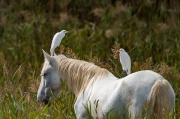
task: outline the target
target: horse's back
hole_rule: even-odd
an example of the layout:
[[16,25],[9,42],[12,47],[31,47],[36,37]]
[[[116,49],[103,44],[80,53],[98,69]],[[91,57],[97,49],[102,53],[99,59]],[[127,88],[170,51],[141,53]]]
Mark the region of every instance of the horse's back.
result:
[[145,71],[141,71],[133,73],[123,78],[117,80],[112,74],[102,79],[98,80],[87,90],[81,95],[81,99],[84,97],[88,97],[88,100],[82,100],[85,102],[90,102],[91,111],[91,115],[95,118],[105,118],[109,115],[115,115],[116,118],[122,118],[123,114],[127,115],[127,112],[130,111],[135,114],[140,115],[142,114],[142,109],[148,97],[153,86],[157,80],[165,80],[162,76],[152,71],[146,70]]
[[[144,107],[147,103],[147,101],[149,97],[153,90],[152,90],[154,86],[155,86],[157,81],[162,82],[160,85],[164,85],[163,82],[167,82],[168,86],[166,88],[167,92],[168,90],[170,91],[170,95],[166,95],[171,97],[165,97],[167,98],[171,98],[172,102],[170,102],[172,107],[174,107],[175,94],[173,89],[169,82],[165,79],[159,74],[149,70],[144,70],[146,71],[140,71],[132,74],[122,79],[121,88],[121,93],[124,94],[124,100],[122,101],[129,100],[129,102],[126,102],[126,107],[128,107],[129,114],[130,113],[132,113],[133,117],[137,116],[141,117]],[[160,89],[160,90],[164,90],[165,89]],[[168,110],[171,111],[172,109]],[[162,87],[164,88],[164,86]]]
[[148,84],[148,86],[150,82],[153,82],[157,80],[163,80],[164,78],[159,74],[150,70],[142,70],[144,71],[139,71],[131,74],[125,77],[120,79],[121,80],[122,80],[129,84],[133,84],[134,86],[137,86],[135,85],[134,84],[139,84],[140,86],[143,82],[143,86],[144,85]]
[[[165,80],[162,76],[157,73],[154,72],[149,70],[144,70],[146,71],[141,71],[133,73],[121,79],[114,81],[114,83],[108,85],[109,91],[110,92],[108,96],[104,97],[106,101],[106,104],[108,104],[108,108],[105,106],[103,106],[104,109],[102,110],[111,110],[111,114],[115,114],[117,117],[123,115],[121,114],[126,114],[127,116],[127,112],[130,111],[133,113],[136,113],[137,115],[141,115],[143,106],[144,106],[153,86],[157,80]],[[108,91],[105,92],[108,93]]]
[[124,100],[123,101],[128,99],[129,103],[132,103],[133,100],[134,104],[136,102],[144,102],[148,97],[150,93],[152,87],[158,79],[159,80],[165,80],[162,76],[152,71],[148,70],[143,70],[145,71],[141,71],[133,73],[119,80],[121,80],[121,85],[119,89],[119,90],[122,94],[124,96]]

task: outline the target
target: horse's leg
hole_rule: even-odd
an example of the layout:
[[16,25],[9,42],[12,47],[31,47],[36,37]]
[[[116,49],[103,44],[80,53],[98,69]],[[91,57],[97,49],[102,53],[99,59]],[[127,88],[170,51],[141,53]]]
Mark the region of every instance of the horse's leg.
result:
[[83,99],[82,98],[84,97],[81,96],[79,97],[78,97],[74,105],[74,108],[77,119],[88,119],[89,117],[88,111],[86,107],[87,105],[83,103]]
[[144,118],[145,119],[152,119],[153,117],[152,113],[152,109],[148,109]]
[[142,115],[142,107],[138,105],[134,104],[131,104],[128,109],[129,113],[129,118],[134,119],[140,119]]

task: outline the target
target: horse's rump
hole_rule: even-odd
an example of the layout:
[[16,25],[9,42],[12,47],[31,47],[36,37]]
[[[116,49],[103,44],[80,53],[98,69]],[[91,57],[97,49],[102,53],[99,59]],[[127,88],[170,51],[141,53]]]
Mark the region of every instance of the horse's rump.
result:
[[173,111],[174,99],[173,100],[174,94],[172,97],[171,91],[171,87],[168,81],[164,80],[157,80],[153,86],[151,90],[150,94],[147,100],[149,107],[149,108],[156,118],[159,119],[164,118],[168,118],[168,112],[172,112]]

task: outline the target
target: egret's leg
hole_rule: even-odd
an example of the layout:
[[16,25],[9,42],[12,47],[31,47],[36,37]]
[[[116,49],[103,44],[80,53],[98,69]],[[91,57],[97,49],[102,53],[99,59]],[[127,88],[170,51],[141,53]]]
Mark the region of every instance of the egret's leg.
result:
[[121,75],[121,79],[122,78],[126,76],[127,76],[127,74],[125,70],[124,69]]

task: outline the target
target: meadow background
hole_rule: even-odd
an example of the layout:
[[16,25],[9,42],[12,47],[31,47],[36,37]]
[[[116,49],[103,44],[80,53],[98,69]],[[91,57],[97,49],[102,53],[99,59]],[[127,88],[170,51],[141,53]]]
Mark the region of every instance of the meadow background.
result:
[[180,0],[120,0],[65,0],[1,0],[0,3],[0,119],[7,119],[75,119],[75,116],[73,106],[75,99],[74,95],[69,91],[65,85],[63,93],[53,101],[50,107],[45,107],[38,103],[36,99],[37,92],[40,81],[40,73],[44,59],[42,52],[42,49],[49,53],[49,51],[52,39],[55,33],[64,29],[71,31],[66,35],[61,44],[55,51],[57,54],[62,53],[71,58],[76,58],[92,62],[102,67],[106,68],[119,78],[123,72],[119,60],[119,55],[117,51],[120,47],[125,49],[130,55],[132,62],[132,72],[147,69],[153,70],[164,76],[172,85],[176,94],[176,103],[174,115],[174,118],[180,118],[180,34]]

